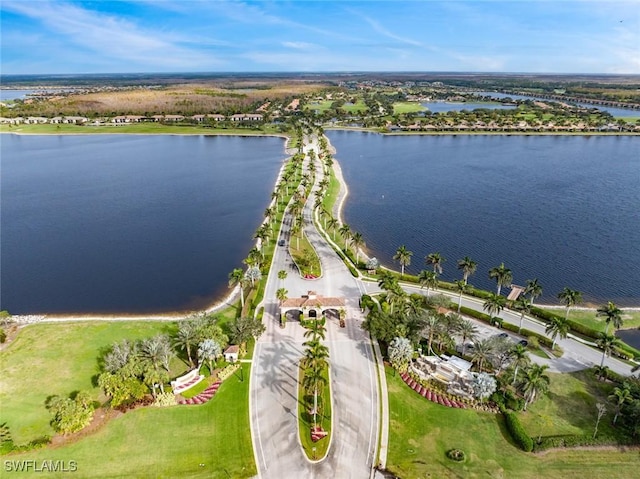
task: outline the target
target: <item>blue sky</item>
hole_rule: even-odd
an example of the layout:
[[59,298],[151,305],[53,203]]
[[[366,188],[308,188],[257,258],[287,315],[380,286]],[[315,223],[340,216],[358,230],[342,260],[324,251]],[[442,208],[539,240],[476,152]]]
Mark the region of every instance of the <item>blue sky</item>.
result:
[[159,72],[360,71],[446,71],[576,73],[640,73],[640,0],[617,1],[579,0],[526,0],[304,1],[123,0],[0,0],[1,70],[3,74]]

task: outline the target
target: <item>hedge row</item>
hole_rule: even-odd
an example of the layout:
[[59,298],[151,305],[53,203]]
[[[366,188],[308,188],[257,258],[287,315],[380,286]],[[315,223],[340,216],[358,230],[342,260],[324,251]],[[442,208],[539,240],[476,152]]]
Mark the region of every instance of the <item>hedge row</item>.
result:
[[520,448],[526,452],[532,452],[534,445],[533,439],[527,434],[525,429],[521,424],[516,414],[512,412],[504,412],[506,424],[508,430],[513,439]]
[[574,447],[585,446],[620,445],[629,445],[634,444],[631,440],[613,436],[600,434],[595,438],[590,434],[588,435],[563,435],[542,437],[539,441],[534,441],[534,451],[537,452],[552,448]]

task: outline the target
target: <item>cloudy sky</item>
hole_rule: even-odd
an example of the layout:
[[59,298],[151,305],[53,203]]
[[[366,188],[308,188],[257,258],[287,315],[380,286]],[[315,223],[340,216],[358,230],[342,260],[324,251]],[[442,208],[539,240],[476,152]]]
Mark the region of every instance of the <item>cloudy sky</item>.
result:
[[0,0],[1,74],[161,72],[360,71],[446,71],[588,73],[640,73],[640,0],[511,0],[507,1],[469,0],[253,1],[175,0]]

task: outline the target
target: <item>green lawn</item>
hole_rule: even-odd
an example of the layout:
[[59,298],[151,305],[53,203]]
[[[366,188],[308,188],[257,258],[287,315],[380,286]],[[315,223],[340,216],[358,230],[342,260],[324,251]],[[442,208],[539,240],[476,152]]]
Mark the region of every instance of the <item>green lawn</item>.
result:
[[[387,368],[390,410],[388,470],[404,479],[417,478],[477,478],[484,477],[516,479],[535,478],[556,479],[599,477],[610,479],[627,479],[636,475],[640,463],[637,450],[625,453],[615,450],[568,450],[550,451],[539,455],[523,452],[512,443],[501,416],[473,411],[447,408],[427,401],[405,385],[397,374]],[[446,451],[453,448],[463,449],[468,459],[461,463],[455,463],[445,456]]]
[[320,261],[315,250],[306,237],[303,233],[301,238],[297,235],[291,237],[289,244],[290,252],[297,265],[300,267],[302,275],[311,274],[318,277],[322,274]]
[[421,104],[417,102],[397,102],[393,104],[393,108],[394,114],[401,114],[419,112],[428,110]]
[[[115,342],[126,338],[134,340],[150,337],[159,333],[172,333],[177,329],[174,322],[130,321],[109,322],[103,321],[29,325],[21,330],[14,341],[0,355],[0,423],[7,421],[16,444],[27,442],[43,435],[52,435],[53,431],[49,424],[50,416],[44,405],[48,395],[67,395],[78,390],[87,390],[96,400],[102,391],[93,384],[94,377],[99,373],[98,355]],[[186,364],[176,358],[173,367],[177,373],[186,368]]]
[[[579,322],[597,331],[605,331],[606,327],[605,319],[601,317],[596,317],[596,309],[578,309],[576,310],[572,309],[569,313],[569,319]],[[640,328],[640,311],[623,311],[622,316],[624,322],[622,327],[625,329]],[[553,308],[548,310],[564,317],[566,310],[565,308]]]
[[[249,364],[244,364],[244,382],[239,374],[234,374],[224,382],[212,400],[202,406],[175,406],[168,408],[149,407],[130,412],[113,420],[96,433],[77,442],[52,450],[44,449],[6,457],[4,460],[75,460],[79,469],[73,476],[85,478],[137,478],[194,477],[227,479],[252,477],[257,473],[254,463],[250,433],[248,408]],[[69,473],[56,474],[50,473],[46,477],[67,477]],[[28,475],[13,472],[10,477],[24,477]]]

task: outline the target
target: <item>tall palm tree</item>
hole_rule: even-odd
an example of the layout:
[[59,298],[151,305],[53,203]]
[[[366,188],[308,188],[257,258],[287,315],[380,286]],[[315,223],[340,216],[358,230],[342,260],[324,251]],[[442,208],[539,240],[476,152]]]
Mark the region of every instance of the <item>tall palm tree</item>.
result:
[[440,323],[441,319],[440,316],[430,311],[423,322],[423,327],[421,333],[421,335],[427,339],[427,350],[428,354],[433,354],[432,343],[438,332],[440,328]]
[[285,300],[286,302],[288,291],[284,288],[279,288],[276,292],[276,297],[282,304]]
[[249,281],[250,281],[252,287],[254,287],[256,281],[260,281],[261,277],[262,279],[262,274],[260,270],[257,266],[250,266],[245,273],[245,278]]
[[463,272],[463,279],[465,284],[469,283],[468,282],[468,277],[474,274],[477,269],[478,263],[466,255],[463,259],[459,260],[458,259],[457,268]]
[[525,403],[524,410],[526,410],[527,406],[532,403],[537,395],[542,394],[548,391],[550,380],[548,376],[544,373],[548,367],[547,365],[532,364],[529,368],[525,369],[523,377],[520,386],[525,398]]
[[437,274],[442,274],[443,269],[442,266],[445,260],[440,253],[436,252],[431,253],[425,257],[425,261],[427,265],[433,265],[433,271],[439,273]]
[[522,330],[523,322],[525,315],[531,312],[532,302],[524,296],[521,296],[515,301],[514,306],[521,314],[520,319],[518,333]]
[[484,302],[483,306],[483,310],[486,310],[492,319],[497,317],[504,308],[506,304],[506,298],[495,293],[491,293],[489,298]]
[[545,332],[546,334],[550,334],[553,341],[551,349],[553,350],[555,346],[557,338],[559,337],[562,339],[566,338],[570,328],[569,324],[567,319],[555,316],[546,327]]
[[435,290],[438,285],[438,274],[432,271],[426,270],[421,270],[418,277],[421,288],[426,285],[427,289],[427,296],[429,296],[429,291],[431,288]]
[[201,342],[198,347],[198,357],[201,362],[206,360],[209,364],[209,369],[211,375],[213,372],[213,363],[222,353],[222,349],[220,344],[216,341],[212,339],[207,338]]
[[541,296],[543,291],[542,287],[537,278],[532,279],[534,280],[527,280],[526,283],[527,283],[524,292],[525,295],[529,295],[531,305],[533,307],[534,301],[537,297]]
[[411,261],[412,252],[406,249],[405,245],[401,245],[396,251],[395,256],[394,254],[393,259],[399,262],[401,266],[401,276],[405,275],[404,274],[405,267],[410,265]]
[[521,367],[525,367],[529,365],[531,361],[527,351],[526,347],[520,344],[516,344],[510,351],[510,356],[512,360],[512,366],[514,366],[514,375],[513,379],[512,384],[515,384],[517,377],[518,372]]
[[196,322],[189,320],[179,322],[177,335],[175,339],[175,344],[181,349],[186,351],[189,363],[192,369],[195,365],[191,353],[191,348],[197,345],[199,337],[199,331]]
[[566,310],[565,319],[568,319],[570,308],[578,304],[582,301],[582,296],[580,292],[576,290],[573,290],[567,287],[566,287],[558,294],[558,298],[565,304]]
[[339,232],[343,237],[345,245],[345,249],[348,249],[348,245],[351,238],[351,230],[348,224],[344,223],[339,229]]
[[328,221],[327,225],[331,230],[332,228],[333,236],[333,240],[335,243],[336,239],[336,235],[337,225],[339,224],[338,220],[334,217],[330,217]]
[[501,289],[502,286],[506,286],[510,284],[512,280],[512,274],[511,270],[505,267],[504,263],[501,263],[499,267],[492,268],[489,272],[489,279],[495,279],[497,283],[497,294],[500,295]]
[[288,274],[286,271],[287,270],[279,270],[278,273],[278,277],[280,280],[284,280],[287,278]]
[[325,387],[326,381],[322,373],[322,368],[319,367],[315,368],[310,367],[305,370],[305,374],[303,380],[303,386],[309,393],[313,394],[314,400],[312,414],[313,412],[313,420],[314,428],[317,424],[318,398],[321,389]]
[[600,333],[598,338],[596,341],[596,345],[603,350],[600,366],[602,367],[604,364],[605,356],[610,356],[614,348],[620,344],[619,339],[615,336],[604,333]]
[[241,308],[244,309],[244,296],[243,289],[245,276],[243,270],[239,268],[235,268],[229,275],[229,287],[231,288],[237,285],[239,286],[241,298]]
[[291,227],[291,234],[296,237],[296,249],[300,250],[299,249],[299,240],[301,235],[302,229],[299,224],[296,221]]
[[606,334],[609,334],[610,327],[613,323],[614,329],[619,329],[623,325],[622,312],[613,302],[609,301],[607,304],[597,309],[596,316],[604,317],[607,325]]
[[355,250],[356,256],[356,263],[360,262],[359,261],[359,254],[360,248],[364,247],[365,243],[364,239],[361,233],[357,232],[355,232],[352,236],[352,243]]
[[615,387],[612,393],[608,397],[609,401],[614,404],[615,410],[615,415],[613,420],[613,424],[615,425],[622,408],[625,404],[632,401],[633,397],[631,393],[630,388],[628,383],[624,383],[622,387]]
[[472,321],[464,319],[459,323],[458,332],[462,338],[462,343],[463,347],[462,354],[465,355],[466,353],[466,340],[474,341],[478,333],[478,329]]
[[459,314],[461,307],[461,301],[463,293],[467,291],[468,287],[466,282],[463,280],[459,280],[455,282],[455,288],[459,293],[459,299],[458,304],[457,311]]
[[383,290],[387,291],[398,288],[399,286],[397,278],[387,271],[383,270],[379,276],[378,286]]
[[478,371],[482,373],[483,366],[485,361],[489,361],[493,352],[494,348],[494,344],[490,338],[479,341],[475,343],[474,348],[472,355],[472,362],[478,365]]

